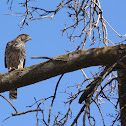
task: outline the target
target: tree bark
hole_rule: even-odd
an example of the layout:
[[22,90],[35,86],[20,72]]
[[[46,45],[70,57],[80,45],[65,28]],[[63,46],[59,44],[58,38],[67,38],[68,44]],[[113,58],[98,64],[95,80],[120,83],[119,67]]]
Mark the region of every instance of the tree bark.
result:
[[88,49],[71,52],[67,54],[55,57],[50,60],[43,62],[39,64],[28,67],[21,70],[15,70],[11,72],[3,74],[0,74],[0,92],[3,92],[11,90],[17,88],[25,86],[36,83],[37,82],[48,79],[55,76],[69,72],[71,72],[82,68],[86,68],[92,66],[96,66],[101,65],[110,66],[118,60],[123,56],[126,55],[126,45],[119,45],[117,46],[105,47]]
[[119,96],[119,100],[120,108],[120,112],[121,126],[126,126],[126,69],[122,69],[118,70],[118,78],[119,86],[118,84]]

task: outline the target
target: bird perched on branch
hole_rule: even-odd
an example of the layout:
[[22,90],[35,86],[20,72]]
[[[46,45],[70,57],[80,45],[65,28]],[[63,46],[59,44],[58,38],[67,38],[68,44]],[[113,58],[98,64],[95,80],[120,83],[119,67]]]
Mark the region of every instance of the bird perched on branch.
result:
[[[26,55],[25,43],[32,38],[28,35],[26,34],[22,34],[20,35],[16,38],[10,42],[7,43],[5,53],[5,67],[8,68],[8,72],[10,72],[16,69],[20,69],[24,68],[25,63]],[[16,100],[17,96],[17,89],[13,89],[15,90],[10,90],[9,93],[9,98],[12,100]]]

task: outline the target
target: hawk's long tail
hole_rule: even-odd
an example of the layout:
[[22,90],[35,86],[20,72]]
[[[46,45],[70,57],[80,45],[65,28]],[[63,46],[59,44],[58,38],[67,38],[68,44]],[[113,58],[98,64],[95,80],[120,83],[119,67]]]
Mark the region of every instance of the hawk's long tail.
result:
[[13,90],[10,90],[9,92],[9,96],[10,100],[16,100],[17,98],[17,89]]

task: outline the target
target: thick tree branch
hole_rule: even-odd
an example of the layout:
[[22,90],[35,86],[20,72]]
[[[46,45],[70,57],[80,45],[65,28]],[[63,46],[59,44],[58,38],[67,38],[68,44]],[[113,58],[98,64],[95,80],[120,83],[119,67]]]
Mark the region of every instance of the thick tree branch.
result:
[[17,88],[25,86],[36,83],[37,82],[51,78],[61,74],[74,71],[82,68],[86,68],[92,66],[96,66],[101,65],[110,66],[118,60],[123,56],[126,55],[126,45],[119,45],[117,46],[105,47],[88,49],[71,52],[67,54],[59,56],[57,56],[45,62],[25,68],[21,70],[16,70],[9,73],[1,74],[0,75],[0,92],[3,92],[8,91],[11,89]]

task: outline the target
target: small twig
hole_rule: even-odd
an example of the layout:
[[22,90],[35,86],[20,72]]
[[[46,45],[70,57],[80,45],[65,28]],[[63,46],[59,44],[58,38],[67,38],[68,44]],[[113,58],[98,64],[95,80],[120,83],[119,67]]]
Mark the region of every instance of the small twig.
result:
[[49,58],[51,57],[31,57],[31,59],[47,59],[55,61],[62,61],[67,62],[68,60],[61,57],[56,58],[58,57]]
[[4,121],[10,118],[11,117],[21,115],[32,112],[41,111],[43,110],[39,109],[37,109],[33,110],[26,111],[19,113],[14,113],[16,114],[12,113],[13,114],[2,121]]
[[36,101],[36,102],[29,106],[25,106],[27,107],[31,107],[40,101],[44,101],[48,99],[53,97],[54,96],[49,96],[51,97],[44,98]]
[[93,101],[96,105],[100,113],[102,118],[103,126],[105,126],[105,123],[103,115],[99,106],[96,102],[96,101],[93,100]]
[[31,59],[51,59],[52,60],[54,58],[46,57],[31,57]]
[[104,22],[106,22],[109,26],[120,38],[125,37],[126,37],[126,33],[125,35],[121,35],[113,28],[112,27],[103,17]]
[[30,20],[33,20],[39,19],[48,18],[52,19],[53,18],[53,14],[52,16],[43,16],[39,18],[34,18]]
[[23,112],[14,114],[13,112],[12,115],[13,116],[15,116],[25,114],[31,112],[42,111],[41,109],[37,109],[33,110],[25,111]]
[[25,14],[21,15],[11,14],[3,14],[5,15],[9,15],[14,16],[21,17],[25,16]]
[[77,121],[81,114],[84,110],[84,108],[87,106],[84,104],[79,112],[72,123],[71,126],[74,126],[75,123],[77,123]]
[[56,86],[54,94],[51,105],[49,110],[49,114],[48,118],[49,116],[48,121],[48,125],[50,122],[50,114],[54,101],[56,97],[56,94],[59,83],[62,78],[64,74],[62,74],[59,79],[56,85]]
[[2,95],[0,94],[1,97],[3,98],[12,106],[16,113],[18,113],[18,112],[11,102]]

